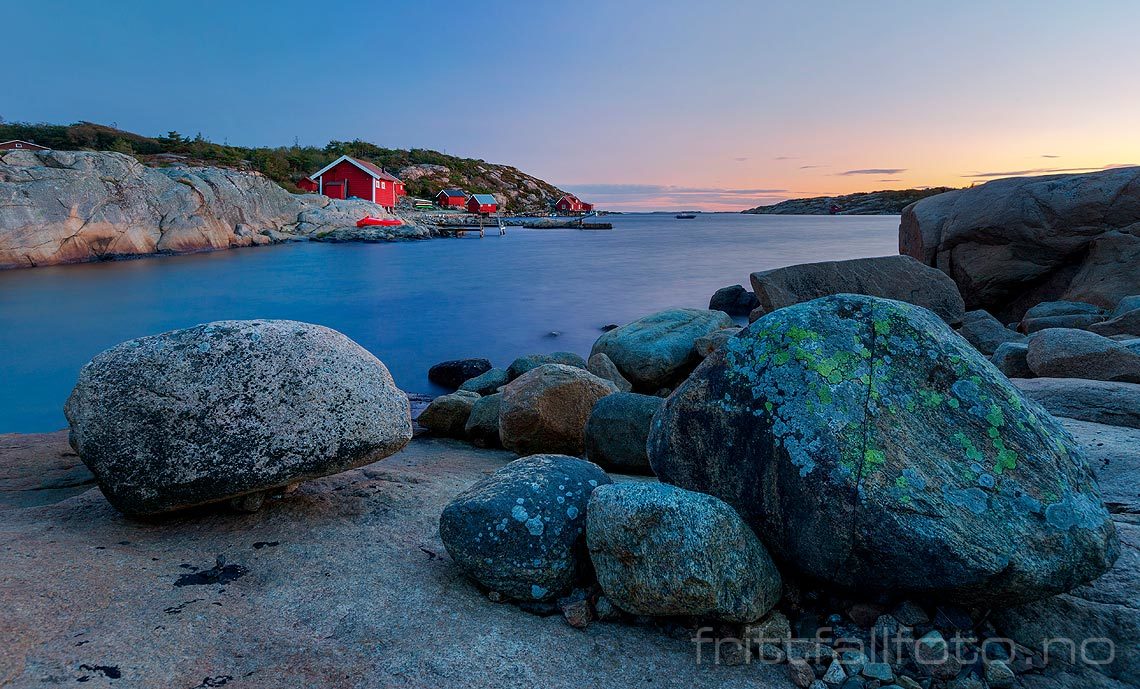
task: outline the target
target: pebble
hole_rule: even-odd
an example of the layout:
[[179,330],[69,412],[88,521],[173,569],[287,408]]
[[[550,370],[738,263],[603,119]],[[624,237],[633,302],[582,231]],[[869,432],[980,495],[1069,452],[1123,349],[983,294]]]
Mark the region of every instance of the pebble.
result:
[[911,601],[905,601],[896,608],[893,613],[893,617],[903,625],[912,626],[927,624],[930,622],[929,616],[922,607]]
[[1014,685],[1015,675],[1009,666],[1001,660],[994,660],[987,663],[985,669],[985,679],[987,684],[990,689],[1010,689]]
[[821,680],[814,680],[808,689],[828,689],[828,685]]
[[565,603],[560,603],[560,607],[564,618],[569,625],[578,629],[585,629],[594,618],[593,612],[588,601],[583,599]]
[[888,647],[898,637],[900,626],[899,621],[891,615],[881,615],[875,622],[872,628],[872,643],[877,647]]
[[840,689],[865,689],[866,685],[862,678],[856,677],[850,677],[841,685]]
[[916,680],[908,676],[901,675],[895,678],[896,685],[902,689],[923,689],[923,685]]
[[847,674],[839,660],[833,660],[822,678],[823,683],[833,686],[840,686],[847,678]]
[[861,670],[861,674],[868,679],[873,679],[882,682],[889,682],[894,680],[894,672],[889,664],[881,662],[870,662],[864,664]]
[[611,621],[619,618],[621,613],[605,595],[599,595],[594,606],[597,619],[603,621]]
[[789,661],[788,666],[788,675],[793,684],[802,689],[808,689],[815,680],[815,673],[808,661],[798,658]]
[[868,661],[867,657],[863,652],[857,651],[841,651],[840,658],[847,672],[852,675],[859,674],[863,667]]
[[835,652],[831,647],[821,643],[797,639],[786,642],[786,651],[789,661],[800,660],[816,663],[822,663],[830,661],[834,658]]
[[781,664],[787,661],[787,655],[781,647],[775,644],[769,643],[761,643],[755,652],[755,657],[766,664]]

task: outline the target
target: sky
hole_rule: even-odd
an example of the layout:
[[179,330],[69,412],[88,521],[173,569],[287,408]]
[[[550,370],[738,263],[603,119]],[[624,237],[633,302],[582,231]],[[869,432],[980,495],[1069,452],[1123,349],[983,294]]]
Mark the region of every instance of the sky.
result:
[[607,208],[736,210],[790,198],[920,186],[965,186],[1002,176],[1085,170],[1140,163],[1140,77],[1134,54],[1140,6],[1135,0],[837,1],[659,0],[431,2],[424,0],[218,2],[37,0],[4,3],[5,34],[5,85],[0,93],[0,116],[9,121],[68,123],[86,119],[153,136],[173,130],[240,145],[314,144],[358,138],[393,148],[423,147],[515,166]]

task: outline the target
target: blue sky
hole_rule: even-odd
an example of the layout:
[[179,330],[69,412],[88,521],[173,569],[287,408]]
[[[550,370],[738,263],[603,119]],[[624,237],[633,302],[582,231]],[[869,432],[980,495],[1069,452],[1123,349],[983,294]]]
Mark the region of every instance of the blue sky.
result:
[[611,208],[740,208],[794,196],[937,184],[964,185],[1004,173],[1091,169],[1140,162],[1140,83],[1131,54],[1140,3],[1128,1],[854,2],[483,2],[112,2],[26,2],[4,8],[6,24],[27,28],[5,31],[7,67],[0,115],[9,120],[104,122],[149,135],[174,130],[245,145],[314,144],[357,137],[390,147],[425,147],[514,165]]

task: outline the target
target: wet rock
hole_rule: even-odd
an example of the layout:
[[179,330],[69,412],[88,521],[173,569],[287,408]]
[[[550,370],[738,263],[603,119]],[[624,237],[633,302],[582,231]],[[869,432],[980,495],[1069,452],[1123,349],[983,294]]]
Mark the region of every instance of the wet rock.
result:
[[608,380],[614,384],[620,392],[630,392],[632,389],[632,384],[622,376],[620,372],[606,354],[601,353],[591,355],[587,363],[587,370],[591,373],[601,378]]
[[595,403],[606,396],[618,392],[613,383],[595,376],[582,368],[559,364],[545,364],[524,374],[510,383],[503,389],[499,415],[500,437],[504,447],[521,455],[543,452],[582,456],[585,449],[585,426]]
[[1136,383],[1140,382],[1140,353],[1134,352],[1123,344],[1088,331],[1071,329],[1047,329],[1036,333],[1028,340],[1027,362],[1031,370],[1039,377],[1073,378]]
[[587,504],[591,493],[598,486],[610,483],[609,477],[596,465],[576,458],[557,455],[534,455],[514,461],[467,489],[446,506],[440,518],[440,535],[448,552],[457,565],[484,587],[520,601],[553,601],[565,595],[588,569],[584,540]]
[[685,378],[701,360],[693,347],[697,338],[734,325],[730,317],[723,312],[694,309],[671,309],[647,316],[602,335],[594,344],[591,354],[605,353],[637,392],[651,392],[663,387],[673,386]]
[[981,352],[987,356],[992,356],[1002,343],[1020,343],[1025,341],[1025,336],[1006,327],[998,320],[984,310],[966,312],[962,323],[957,332],[973,345]]
[[469,391],[484,396],[495,394],[501,387],[506,385],[509,381],[509,374],[505,369],[499,368],[491,368],[483,373],[467,380],[460,385],[459,391]]
[[462,439],[467,437],[465,428],[475,403],[480,399],[476,393],[464,391],[459,391],[435,398],[420,415],[417,419],[418,423],[429,430],[432,434],[442,437]]
[[550,354],[535,354],[519,357],[512,362],[508,369],[508,379],[512,381],[532,370],[546,364],[560,364],[582,369],[587,369],[586,361],[579,355],[569,352],[555,352]]
[[695,350],[702,359],[708,356],[717,349],[724,345],[727,340],[740,332],[743,328],[735,327],[718,330],[708,335],[697,338],[694,343]]
[[740,285],[734,285],[717,290],[709,301],[709,310],[721,311],[731,316],[746,316],[759,305],[756,295]]
[[1030,378],[1034,375],[1027,362],[1028,350],[1028,344],[1010,342],[1001,344],[991,357],[991,361],[997,369],[1009,378]]
[[1031,600],[1068,590],[1105,572],[1117,554],[1115,533],[1082,453],[1058,422],[1024,397],[975,350],[928,311],[901,302],[851,295],[840,295],[782,309],[759,320],[710,358],[668,399],[654,420],[648,445],[652,467],[662,481],[721,497],[738,510],[779,559],[818,579],[867,592],[938,594],[943,600],[978,603]]
[[665,401],[655,396],[619,392],[602,398],[595,404],[585,427],[585,457],[610,471],[622,473],[651,474],[646,447],[652,417]]
[[492,364],[487,359],[479,358],[463,359],[443,362],[433,365],[428,372],[428,377],[430,381],[445,388],[456,390],[464,383],[491,370]]
[[107,499],[119,510],[130,515],[152,515],[278,488],[374,462],[401,449],[411,437],[410,406],[382,362],[342,334],[325,327],[290,321],[222,321],[125,342],[100,354],[84,366],[65,408],[74,449],[95,475]]
[[500,392],[479,399],[474,403],[464,428],[465,437],[477,447],[490,448],[501,447],[499,432],[499,419],[500,407],[502,396]]
[[1129,335],[1140,335],[1140,309],[1134,309],[1108,320],[1088,326],[1089,331],[1106,336]]
[[1020,379],[1011,381],[1025,396],[1037,402],[1053,415],[1109,425],[1140,428],[1140,384],[1060,378],[1038,378],[1025,380]]
[[657,483],[626,483],[600,487],[590,498],[587,521],[587,545],[602,589],[617,606],[633,614],[661,616],[681,615],[704,616],[726,621],[747,623],[759,619],[773,607],[780,597],[781,578],[765,548],[731,507],[716,498]]
[[763,313],[770,313],[781,308],[841,293],[851,293],[900,300],[930,309],[952,326],[961,323],[965,312],[962,299],[954,282],[938,270],[925,266],[908,256],[891,256],[795,265],[751,274],[751,282]]

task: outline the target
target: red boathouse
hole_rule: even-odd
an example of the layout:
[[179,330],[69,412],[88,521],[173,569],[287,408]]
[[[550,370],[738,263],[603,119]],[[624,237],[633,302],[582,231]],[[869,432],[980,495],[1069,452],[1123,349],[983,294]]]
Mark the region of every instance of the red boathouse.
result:
[[331,198],[346,199],[354,197],[370,201],[388,209],[395,207],[399,197],[403,195],[403,182],[372,163],[355,159],[345,155],[309,177],[318,184],[318,192]]
[[0,142],[0,150],[31,150],[36,151],[51,150],[47,147],[43,146],[31,142],[20,140],[10,140],[8,141]]
[[318,183],[307,177],[306,177],[296,182],[296,186],[304,192],[317,192],[319,188]]
[[436,195],[435,200],[436,204],[443,208],[458,208],[462,209],[466,203],[466,194],[461,189],[455,188],[448,188],[442,190]]
[[567,194],[560,198],[555,204],[555,208],[558,212],[574,214],[581,213],[588,213],[593,211],[593,205],[582,201],[572,194]]
[[467,200],[466,207],[468,212],[485,215],[497,212],[498,208],[497,201],[493,195],[489,194],[474,194]]

